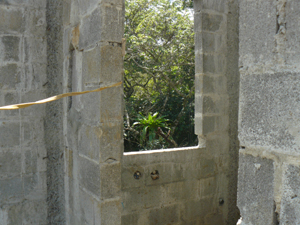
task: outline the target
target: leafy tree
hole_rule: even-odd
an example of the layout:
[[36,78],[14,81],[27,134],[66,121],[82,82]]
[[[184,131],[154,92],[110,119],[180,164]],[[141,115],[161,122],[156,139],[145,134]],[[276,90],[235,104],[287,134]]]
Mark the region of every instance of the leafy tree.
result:
[[[131,125],[141,117],[137,114],[152,116],[150,112],[157,112],[170,120],[170,128],[168,138],[169,141],[174,140],[180,146],[192,145],[196,143],[196,137],[193,130],[194,124],[193,120],[194,114],[194,52],[193,21],[187,3],[190,1],[172,0],[126,0],[125,27],[125,37],[127,41],[127,53],[124,60],[125,73],[124,80],[125,108],[124,127],[125,149],[129,151],[148,148],[146,143],[141,147],[140,137],[144,135],[141,130]],[[148,142],[157,141],[156,148],[173,147],[162,135],[158,135],[158,138],[148,139]]]

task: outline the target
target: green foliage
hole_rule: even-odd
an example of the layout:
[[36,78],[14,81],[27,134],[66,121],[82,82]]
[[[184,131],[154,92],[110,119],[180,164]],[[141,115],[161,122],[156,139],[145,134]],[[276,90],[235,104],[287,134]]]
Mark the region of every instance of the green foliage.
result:
[[[124,88],[126,111],[126,115],[124,118],[124,124],[125,150],[129,151],[141,149],[140,135],[142,138],[144,133],[131,126],[135,121],[139,114],[151,116],[150,112],[157,112],[169,119],[170,123],[171,136],[176,141],[179,146],[186,146],[196,144],[196,137],[193,130],[194,124],[193,120],[194,114],[194,54],[193,21],[191,17],[189,6],[191,1],[186,1],[176,0],[172,1],[166,0],[126,0],[125,27],[125,37],[127,41],[127,53],[124,60],[125,73],[124,80]],[[162,138],[159,143],[154,145],[160,147],[169,147]],[[155,139],[149,138],[148,143]]]
[[146,141],[152,142],[155,138],[157,130],[159,127],[162,128],[166,128],[168,129],[166,122],[169,120],[167,119],[165,119],[164,116],[158,117],[158,113],[157,112],[153,114],[153,116],[149,113],[147,117],[143,116],[142,113],[140,113],[138,119],[137,117],[138,122],[133,123],[133,126],[140,125],[142,128],[141,136],[140,141],[140,145],[143,146],[144,142],[148,142]]

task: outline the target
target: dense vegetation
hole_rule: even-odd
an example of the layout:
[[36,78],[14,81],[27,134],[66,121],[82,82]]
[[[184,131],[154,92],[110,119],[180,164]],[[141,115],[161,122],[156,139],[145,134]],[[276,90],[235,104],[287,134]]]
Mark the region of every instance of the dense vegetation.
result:
[[194,135],[194,46],[193,21],[191,18],[191,1],[173,0],[126,0],[125,28],[125,36],[127,43],[127,50],[124,62],[125,71],[124,82],[125,107],[124,128],[125,151],[129,151],[155,149],[173,147],[191,146],[196,144],[196,135]]

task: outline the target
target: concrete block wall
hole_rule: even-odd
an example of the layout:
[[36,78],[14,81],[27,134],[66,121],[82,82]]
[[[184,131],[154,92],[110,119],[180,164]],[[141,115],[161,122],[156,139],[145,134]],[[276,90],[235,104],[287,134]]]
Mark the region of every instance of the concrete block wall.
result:
[[[47,224],[47,165],[47,153],[44,141],[45,131],[44,127],[45,111],[45,106],[38,106],[27,109],[11,111],[0,111],[0,225],[19,224]],[[46,96],[47,89],[44,85],[47,81],[46,72],[47,64],[46,15],[46,1],[42,0],[38,1],[31,0],[25,1],[0,1],[0,104],[4,105],[37,100]]]
[[218,171],[219,175],[226,177],[226,182],[220,184],[226,192],[225,200],[224,224],[235,224],[239,215],[236,205],[237,174],[238,166],[238,147],[239,145],[237,137],[238,119],[239,79],[238,62],[238,50],[239,6],[238,1],[215,0],[194,0],[195,15],[195,51],[196,55],[195,60],[196,73],[195,78],[195,133],[199,135],[200,139],[206,145],[206,155],[210,157],[216,163],[221,160],[227,163],[222,170]]
[[298,198],[299,180],[299,152],[300,148],[299,135],[299,114],[300,104],[299,100],[300,82],[300,71],[299,62],[300,46],[298,38],[300,31],[299,26],[297,25],[300,13],[299,2],[290,0],[267,1],[263,0],[256,1],[242,0],[240,4],[240,57],[239,64],[241,77],[240,88],[239,125],[240,155],[238,185],[238,206],[241,212],[243,224],[299,224],[300,215],[299,211],[300,205]]
[[[122,176],[122,225],[146,225],[150,224],[157,225],[174,224],[178,225],[197,224],[226,224],[227,200],[227,191],[224,187],[228,184],[228,180],[225,174],[219,173],[226,168],[226,158],[217,162],[207,154],[206,149],[193,147],[194,148],[187,148],[164,150],[157,150],[141,152],[124,153],[123,159]],[[139,175],[139,179],[136,179],[135,175]],[[158,180],[156,174],[156,170],[158,173]],[[150,173],[154,174],[153,179]]]
[[[235,224],[238,214],[236,206],[237,136],[237,114],[239,73],[237,67],[238,35],[238,5],[236,1],[221,1],[195,0],[196,81],[196,132],[203,141],[198,148],[177,149],[123,154],[122,130],[123,126],[123,96],[121,87],[106,90],[102,92],[73,97],[47,104],[17,111],[1,111],[0,188],[1,193],[0,210],[0,224],[190,224]],[[78,0],[12,1],[0,1],[0,84],[1,90],[0,101],[1,105],[31,101],[66,92],[90,90],[121,81],[123,72],[122,51],[122,41],[124,21],[124,0]],[[134,179],[133,174],[137,169],[143,174],[140,180]],[[159,179],[152,180],[150,172],[159,171]],[[291,168],[286,174],[294,174],[297,168]]]
[[[47,194],[47,185],[46,187],[47,175],[46,171],[47,165],[47,154],[44,142],[44,126],[45,106],[38,106],[24,110],[6,111],[0,111],[0,224],[6,225],[11,224],[47,224],[47,206],[46,202]],[[46,36],[46,1],[42,0],[37,2],[32,0],[24,1],[0,1],[0,104],[4,105],[35,100],[46,96],[46,87],[42,85],[46,83],[46,78],[47,56],[46,51],[47,47]]]
[[[121,162],[123,151],[123,96],[122,87],[105,90],[99,93],[93,93],[65,99],[63,103],[63,134],[65,146],[65,194],[66,224],[112,224],[116,225],[121,223]],[[123,69],[122,43],[124,20],[124,0],[105,1],[101,0],[85,1],[64,1],[63,34],[63,86],[64,92],[71,92],[90,90],[109,85],[122,81]]]

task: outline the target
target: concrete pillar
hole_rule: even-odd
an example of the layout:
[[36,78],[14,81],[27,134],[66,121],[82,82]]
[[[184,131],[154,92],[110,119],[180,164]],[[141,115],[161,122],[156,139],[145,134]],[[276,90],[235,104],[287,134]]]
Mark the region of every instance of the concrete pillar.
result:
[[[74,97],[64,100],[64,134],[66,146],[65,155],[66,166],[65,171],[67,224],[121,224],[121,162],[123,151],[122,133],[123,129],[123,95],[122,87],[118,87],[99,92]],[[81,91],[94,89],[122,81],[123,72],[122,43],[124,21],[124,4],[122,0],[116,1],[95,1],[91,2],[81,1],[71,1],[68,6],[70,11],[66,14],[64,30],[64,87],[66,91]]]
[[[239,90],[238,53],[238,1],[216,0],[194,0],[195,16],[195,52],[196,56],[195,61],[196,72],[195,83],[195,133],[199,135],[200,145],[204,144],[206,146],[205,155],[213,161],[217,165],[216,177],[221,180],[225,177],[225,181],[219,183],[219,192],[216,193],[216,197],[224,200],[224,206],[220,209],[223,215],[223,224],[232,224],[236,223],[238,216],[238,210],[236,206],[236,195],[237,179],[238,157],[237,123]],[[221,161],[225,162],[221,166],[217,163]]]

